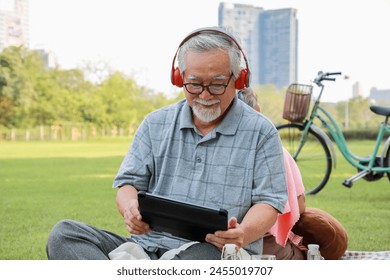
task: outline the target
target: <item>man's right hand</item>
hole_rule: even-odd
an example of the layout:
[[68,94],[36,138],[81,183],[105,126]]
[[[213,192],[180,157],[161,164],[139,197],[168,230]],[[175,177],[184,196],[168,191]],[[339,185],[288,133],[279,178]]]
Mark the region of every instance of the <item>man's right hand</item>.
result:
[[136,199],[131,199],[131,200],[128,207],[126,207],[123,215],[125,224],[127,229],[130,233],[139,235],[147,232],[151,229],[150,228],[148,224],[142,221],[142,217],[139,211],[138,200]]
[[148,224],[142,221],[142,217],[139,211],[138,197],[137,196],[138,191],[134,187],[129,185],[124,186],[120,187],[117,193],[117,206],[119,211],[122,215],[127,229],[131,234],[135,234],[139,235],[147,232],[151,229]]

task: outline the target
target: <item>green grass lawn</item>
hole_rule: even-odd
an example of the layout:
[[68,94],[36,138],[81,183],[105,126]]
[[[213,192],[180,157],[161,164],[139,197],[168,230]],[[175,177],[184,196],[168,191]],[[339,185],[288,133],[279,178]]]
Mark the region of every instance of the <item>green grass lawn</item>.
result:
[[37,142],[23,143],[19,142],[11,143],[0,143],[0,244],[0,259],[46,259],[45,246],[48,234],[53,225],[61,219],[68,218],[83,221],[122,234],[126,234],[123,222],[116,208],[115,201],[116,191],[111,188],[113,179],[128,148],[130,140],[122,141],[84,143],[67,143],[55,142],[43,143]]
[[[390,183],[386,175],[380,180],[372,182],[368,182],[363,179],[356,181],[350,189],[341,184],[344,180],[355,174],[358,171],[349,165],[338,151],[337,156],[336,168],[332,170],[330,180],[322,191],[315,195],[307,197],[307,204],[313,207],[317,207],[327,211],[338,219],[343,224],[347,231],[349,238],[349,250],[366,250],[371,251],[390,250],[390,228],[388,224],[390,213]],[[350,150],[354,153],[362,156],[369,155],[373,146],[373,142],[367,141],[361,141],[359,142],[348,142]]]
[[[48,234],[53,225],[58,221],[65,218],[80,220],[120,234],[127,234],[122,219],[118,213],[115,204],[116,191],[111,188],[114,177],[129,146],[130,140],[118,140],[87,142],[0,142],[0,259],[46,259],[45,247]],[[390,185],[386,177],[379,181],[369,183],[363,180],[357,181],[351,189],[344,188],[340,183],[355,172],[339,155],[337,167],[333,172],[329,184],[318,194],[307,198],[308,206],[318,207],[327,211],[337,218],[345,227],[349,236],[349,250],[390,250],[390,228],[387,224],[390,216]],[[355,153],[368,154],[369,142],[354,142],[352,148]]]

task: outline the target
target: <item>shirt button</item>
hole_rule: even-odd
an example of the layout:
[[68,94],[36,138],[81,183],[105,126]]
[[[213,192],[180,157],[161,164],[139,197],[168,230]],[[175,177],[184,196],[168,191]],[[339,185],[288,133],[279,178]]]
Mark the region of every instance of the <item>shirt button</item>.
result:
[[199,163],[203,162],[201,161],[203,160],[199,157],[195,159],[197,160],[196,161]]

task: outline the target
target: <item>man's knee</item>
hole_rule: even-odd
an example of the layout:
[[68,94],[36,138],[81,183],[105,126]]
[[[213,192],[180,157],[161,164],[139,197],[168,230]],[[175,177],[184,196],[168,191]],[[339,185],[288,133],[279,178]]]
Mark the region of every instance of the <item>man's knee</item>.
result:
[[60,247],[65,245],[65,240],[74,235],[75,229],[77,226],[78,222],[70,220],[63,220],[55,224],[50,233],[48,239],[46,247],[47,255],[50,259],[50,256],[56,254],[56,251],[61,250]]
[[184,250],[177,254],[173,259],[194,260],[216,260],[221,259],[221,252],[214,246],[208,243],[197,243]]
[[50,233],[49,237],[49,241],[52,241],[57,239],[61,239],[65,236],[70,236],[68,235],[75,231],[73,230],[76,228],[76,224],[78,224],[78,222],[70,220],[62,220],[55,224]]

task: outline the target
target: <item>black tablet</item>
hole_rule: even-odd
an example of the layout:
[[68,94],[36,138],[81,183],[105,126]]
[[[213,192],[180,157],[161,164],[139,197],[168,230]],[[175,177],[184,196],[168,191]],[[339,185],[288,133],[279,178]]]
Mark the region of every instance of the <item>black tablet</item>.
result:
[[139,206],[143,221],[149,224],[152,230],[167,233],[179,237],[194,241],[205,242],[205,236],[209,233],[213,233],[218,230],[227,230],[228,218],[228,211],[224,209],[216,209],[177,201],[142,191],[138,193]]

